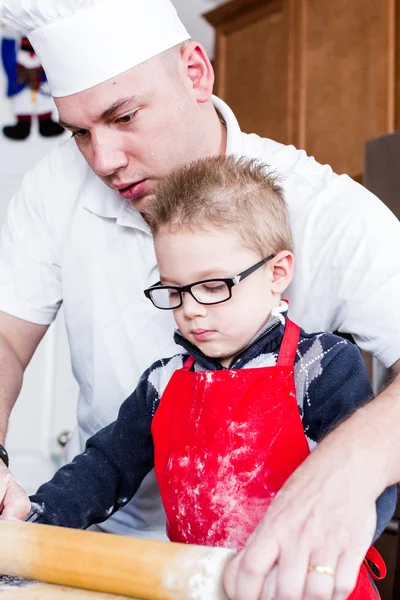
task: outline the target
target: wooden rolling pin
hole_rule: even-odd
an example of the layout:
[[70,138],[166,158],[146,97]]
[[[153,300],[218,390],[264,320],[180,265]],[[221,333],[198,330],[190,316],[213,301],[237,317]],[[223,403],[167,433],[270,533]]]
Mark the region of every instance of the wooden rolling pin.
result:
[[221,574],[227,562],[235,553],[230,550],[149,540],[14,521],[0,521],[0,573],[62,585],[121,595],[146,600],[226,600],[221,579]]

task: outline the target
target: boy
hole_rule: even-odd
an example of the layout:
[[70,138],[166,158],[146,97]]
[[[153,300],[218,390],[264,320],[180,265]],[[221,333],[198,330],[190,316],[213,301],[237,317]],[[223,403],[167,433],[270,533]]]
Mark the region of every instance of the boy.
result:
[[[172,310],[178,329],[174,338],[185,350],[176,356],[156,362],[143,374],[135,391],[122,405],[117,420],[89,439],[84,453],[62,469],[32,497],[32,507],[28,520],[84,529],[107,518],[131,499],[145,476],[154,465],[167,517],[167,533],[173,541],[239,548],[244,545],[276,493],[313,447],[332,427],[371,396],[371,388],[357,347],[329,333],[307,334],[287,318],[287,304],[280,299],[291,281],[293,270],[293,245],[286,207],[277,180],[252,160],[221,156],[198,161],[176,171],[158,188],[157,198],[150,204],[147,217],[153,231],[161,281],[144,291],[146,296],[160,310]],[[395,510],[396,490],[390,487],[377,502],[378,536]],[[364,566],[352,598],[377,598]],[[309,565],[323,575],[334,576],[334,566]]]

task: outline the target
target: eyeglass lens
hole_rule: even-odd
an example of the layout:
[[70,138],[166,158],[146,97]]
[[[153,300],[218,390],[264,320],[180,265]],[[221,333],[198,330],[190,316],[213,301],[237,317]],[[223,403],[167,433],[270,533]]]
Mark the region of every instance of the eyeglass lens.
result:
[[[219,281],[209,281],[206,283],[201,283],[191,287],[191,293],[198,302],[205,304],[212,304],[222,302],[229,299],[230,295],[230,291],[228,286],[225,282]],[[151,293],[152,299],[156,306],[162,308],[177,308],[181,303],[181,296],[179,291],[172,288],[165,288],[163,289],[154,289]]]

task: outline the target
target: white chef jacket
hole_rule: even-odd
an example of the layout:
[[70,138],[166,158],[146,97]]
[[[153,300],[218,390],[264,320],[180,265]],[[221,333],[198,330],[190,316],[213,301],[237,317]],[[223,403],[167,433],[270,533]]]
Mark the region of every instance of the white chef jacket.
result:
[[[116,418],[120,404],[133,390],[142,372],[155,360],[172,355],[177,349],[172,340],[174,323],[171,311],[159,311],[143,296],[143,289],[157,281],[158,276],[152,240],[148,226],[140,214],[97,178],[78,151],[73,140],[63,141],[25,177],[22,188],[12,200],[0,242],[0,310],[37,324],[51,324],[63,301],[74,374],[80,387],[78,418],[81,446],[90,435]],[[289,300],[290,316],[307,331],[334,330],[352,333],[360,347],[372,353],[388,367],[400,357],[400,223],[375,196],[348,177],[335,175],[329,167],[320,165],[303,151],[266,139],[242,133],[232,111],[219,98],[213,98],[216,107],[227,126],[227,152],[261,159],[280,175],[290,212],[295,244],[296,268],[293,282],[285,296]],[[153,472],[147,477],[138,494],[127,506],[102,525],[103,530],[158,538],[165,532],[164,517]]]

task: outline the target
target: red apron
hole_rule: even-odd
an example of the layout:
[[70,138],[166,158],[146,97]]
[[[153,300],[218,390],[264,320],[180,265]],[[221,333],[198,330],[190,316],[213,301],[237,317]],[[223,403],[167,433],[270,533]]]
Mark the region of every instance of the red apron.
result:
[[[167,518],[167,534],[172,541],[238,549],[242,547],[265,513],[272,500],[287,479],[310,453],[296,399],[293,368],[300,332],[299,327],[288,319],[276,366],[257,368],[194,372],[190,370],[195,360],[189,357],[182,369],[175,372],[166,388],[152,422],[156,474]],[[356,590],[351,596],[351,600],[378,599],[377,595],[363,565]]]

